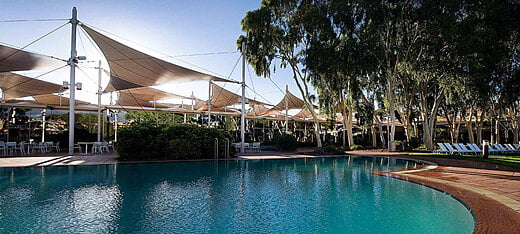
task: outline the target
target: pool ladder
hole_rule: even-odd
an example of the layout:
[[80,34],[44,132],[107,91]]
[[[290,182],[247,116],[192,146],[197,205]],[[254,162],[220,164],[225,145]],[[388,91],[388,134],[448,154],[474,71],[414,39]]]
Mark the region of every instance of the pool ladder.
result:
[[[214,138],[214,159],[217,160],[218,160],[219,148],[219,140],[218,138]],[[226,159],[229,158],[229,154],[230,142],[228,138],[225,138],[225,143],[226,143],[224,147],[224,155]]]

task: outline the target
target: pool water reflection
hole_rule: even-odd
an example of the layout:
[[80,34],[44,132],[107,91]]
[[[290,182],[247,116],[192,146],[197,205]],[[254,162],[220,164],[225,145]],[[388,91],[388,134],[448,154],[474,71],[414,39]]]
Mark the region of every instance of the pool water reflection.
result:
[[375,170],[390,170],[413,166],[413,162],[393,158],[352,156],[354,157],[277,160],[251,160],[220,162],[189,162],[60,167],[44,168],[0,168],[0,232],[203,232],[235,233],[254,232],[314,233],[319,232],[382,233],[471,233],[475,224],[474,218],[465,206],[447,194],[421,185],[368,173]]

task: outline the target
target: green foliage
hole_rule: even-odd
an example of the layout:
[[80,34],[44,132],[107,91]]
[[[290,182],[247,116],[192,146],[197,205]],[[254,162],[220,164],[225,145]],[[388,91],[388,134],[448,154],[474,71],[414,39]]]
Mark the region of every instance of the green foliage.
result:
[[[136,124],[120,130],[117,148],[121,159],[126,160],[151,160],[174,159],[212,159],[214,156],[214,139],[219,138],[219,158],[224,157],[225,138],[232,138],[228,133],[222,130],[211,128],[201,127],[194,125],[170,125],[166,127],[160,127],[147,123],[142,124]],[[234,153],[234,148],[229,150]]]
[[179,124],[183,122],[183,116],[177,114],[171,113],[154,112],[144,111],[128,111],[125,115],[126,120],[133,124],[149,124],[164,125]]
[[275,135],[273,140],[275,144],[276,147],[280,150],[293,150],[297,148],[298,147],[298,143],[296,137],[290,134],[286,133],[282,133],[281,135]]
[[[357,126],[367,129],[372,124],[376,105],[386,112],[384,117],[393,116],[396,112],[400,122],[409,128],[413,119],[421,119],[422,133],[409,133],[407,139],[422,135],[427,148],[432,148],[436,125],[435,121],[441,110],[455,116],[467,109],[481,110],[493,119],[502,113],[520,110],[520,55],[520,3],[513,1],[496,1],[492,0],[474,1],[451,0],[385,1],[372,0],[368,1],[309,1],[287,0],[263,0],[259,9],[248,12],[241,24],[247,37],[247,57],[258,75],[269,76],[272,62],[278,60],[281,67],[292,67],[295,76],[303,77],[318,90],[320,104],[331,116],[341,111],[351,113],[356,112],[363,122]],[[394,140],[395,133],[391,131],[389,139]],[[520,122],[516,120],[512,125],[517,126]],[[242,37],[237,42],[241,42],[246,38]]]
[[316,153],[319,155],[342,155],[346,154],[345,151],[335,146],[330,145],[322,148],[317,149],[315,152]]
[[365,148],[361,145],[354,145],[350,146],[349,150],[362,150]]

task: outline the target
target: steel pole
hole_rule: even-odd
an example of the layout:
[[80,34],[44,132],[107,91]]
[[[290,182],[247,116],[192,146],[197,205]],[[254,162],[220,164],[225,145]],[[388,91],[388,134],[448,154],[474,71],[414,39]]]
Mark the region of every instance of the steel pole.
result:
[[77,11],[75,7],[73,7],[72,12],[72,17],[70,21],[71,25],[71,55],[69,59],[68,63],[70,67],[70,86],[69,91],[70,89],[69,112],[69,136],[68,155],[74,155],[74,143],[75,135],[74,137],[75,115],[75,87],[76,89],[75,80],[75,70],[77,53],[76,50],[76,33],[78,21],[77,18]]
[[98,67],[98,93],[97,91],[98,99],[98,104],[97,113],[98,117],[97,128],[97,141],[100,142],[101,140],[101,94],[102,90],[101,85],[102,75],[101,60],[99,60]]
[[42,112],[42,136],[41,141],[44,142],[45,142],[45,138],[46,122],[46,109],[43,109]]
[[241,108],[241,145],[240,149],[241,153],[244,153],[245,149],[244,150],[245,138],[245,86],[246,88],[245,81],[245,74],[246,50],[246,45],[244,40],[242,43],[242,81],[241,85],[242,87]]
[[211,88],[212,80],[210,79],[208,83],[208,99],[207,103],[208,107],[208,123],[207,121],[208,127],[210,127],[211,119]]
[[289,127],[288,126],[288,91],[289,93],[288,89],[288,85],[286,85],[285,102],[285,131],[283,132],[288,132]]

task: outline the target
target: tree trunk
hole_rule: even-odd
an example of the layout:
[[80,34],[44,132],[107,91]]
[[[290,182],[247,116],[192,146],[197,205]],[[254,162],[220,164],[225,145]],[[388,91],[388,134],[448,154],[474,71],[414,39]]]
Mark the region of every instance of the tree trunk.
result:
[[390,124],[389,122],[390,127],[389,131],[388,148],[389,151],[394,151],[396,150],[395,143],[395,107],[394,92],[392,83],[390,80],[388,81],[389,85],[388,96],[389,106]]
[[374,125],[372,123],[371,128],[372,143],[372,147],[375,148],[377,147],[377,135],[376,130]]
[[519,138],[520,130],[517,126],[517,128],[514,128],[513,131],[513,143],[516,144],[520,144],[519,142]]
[[433,138],[435,130],[436,121],[437,113],[442,98],[442,94],[436,94],[433,105],[430,110],[428,107],[428,94],[429,90],[425,85],[419,94],[420,102],[420,109],[421,115],[423,119],[423,142],[428,150],[433,150],[434,147],[433,142]]
[[379,118],[375,117],[374,117],[376,122],[378,126],[380,138],[381,143],[382,147],[385,147],[386,143],[385,138],[385,136],[383,132],[383,127]]
[[347,121],[347,117],[345,103],[343,94],[340,92],[341,103],[341,107],[343,119],[343,129],[342,133],[343,139],[343,148],[345,149],[349,149],[347,148],[351,146],[349,145],[347,145],[347,128],[348,130]]
[[349,108],[347,124],[347,134],[349,147],[353,146],[355,143],[354,144],[353,131],[353,109],[351,103],[348,104]]
[[[459,120],[457,124],[456,132],[456,136],[455,140],[457,144],[459,142],[460,134],[460,130],[461,122],[459,117]],[[459,116],[463,116],[461,115],[463,114],[459,115]]]
[[468,134],[470,144],[471,143],[476,143],[475,140],[475,138],[473,126],[473,110],[471,107],[470,111],[469,120],[466,120],[465,116],[463,116],[463,120],[465,121]]

